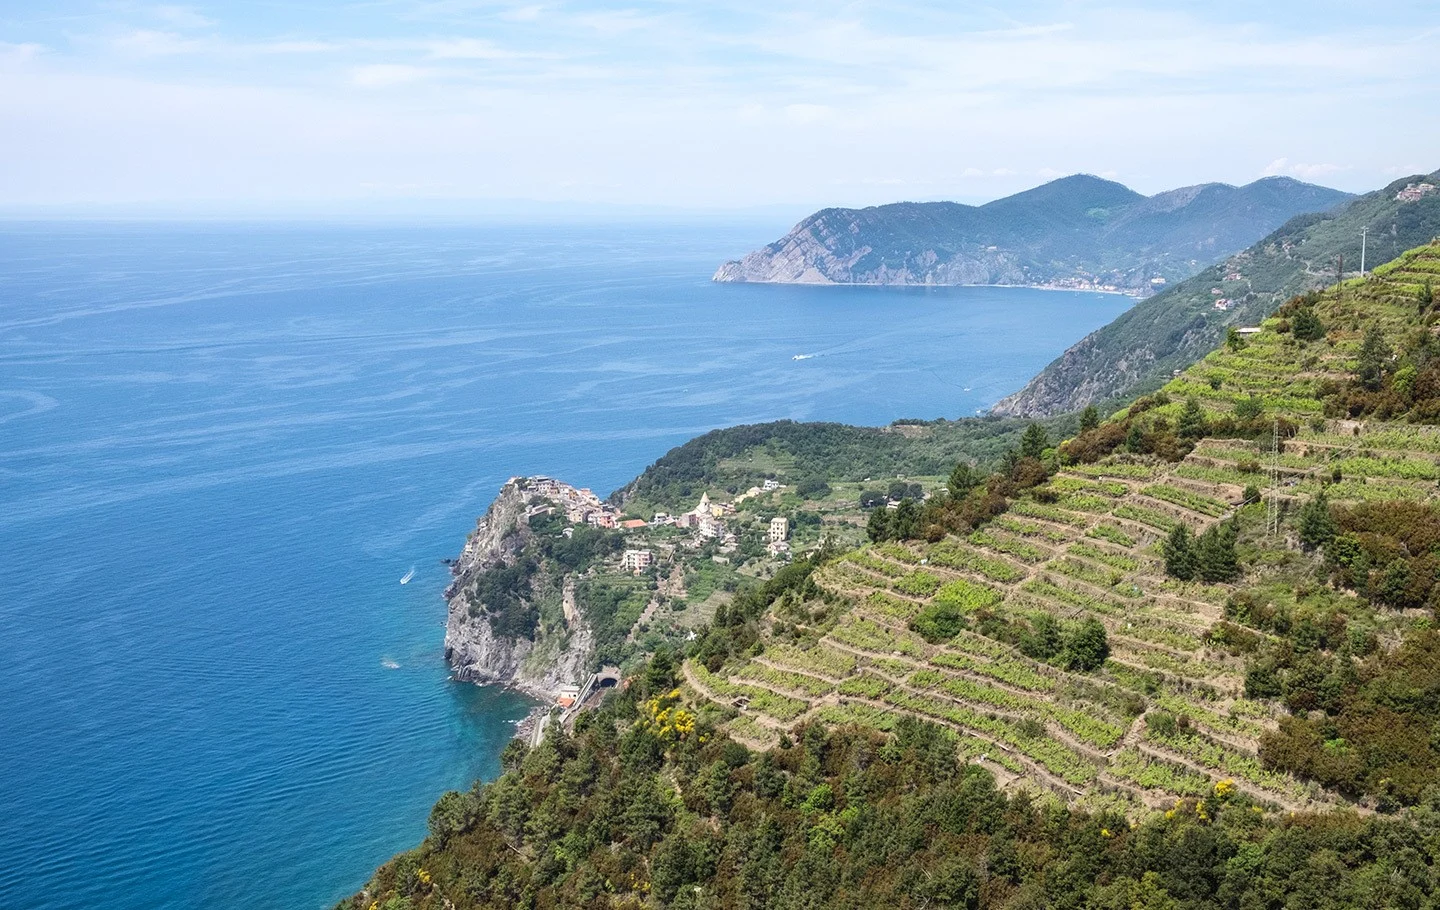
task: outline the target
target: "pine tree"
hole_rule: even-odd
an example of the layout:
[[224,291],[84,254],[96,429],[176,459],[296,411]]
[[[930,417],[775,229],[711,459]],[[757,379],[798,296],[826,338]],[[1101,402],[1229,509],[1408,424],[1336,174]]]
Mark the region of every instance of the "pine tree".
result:
[[1308,500],[1300,510],[1298,520],[1300,540],[1306,548],[1311,549],[1324,546],[1332,540],[1337,532],[1324,492]]
[[1359,353],[1357,371],[1357,379],[1362,386],[1371,391],[1378,391],[1383,387],[1385,374],[1391,360],[1392,354],[1377,326],[1371,326],[1366,333]]
[[1196,570],[1196,560],[1191,535],[1187,525],[1179,523],[1171,532],[1162,546],[1167,574],[1186,582],[1194,578]]
[[1141,426],[1137,423],[1132,423],[1127,433],[1124,444],[1127,451],[1137,454],[1144,453],[1146,441],[1144,432]]
[[1422,312],[1430,308],[1434,302],[1434,294],[1432,280],[1427,278],[1417,294],[1419,308]]
[[891,517],[890,510],[882,507],[874,510],[871,514],[867,524],[867,535],[872,542],[881,542],[891,539]]
[[947,487],[952,498],[962,498],[981,482],[981,475],[968,463],[962,461],[956,465],[947,482]]
[[1108,637],[1104,625],[1091,616],[1083,620],[1073,629],[1067,637],[1060,661],[1067,669],[1085,671],[1091,671],[1099,668],[1109,656]]
[[1049,445],[1048,435],[1044,427],[1038,423],[1031,423],[1027,428],[1021,439],[1020,450],[1021,457],[1040,459]]
[[1080,432],[1086,432],[1098,428],[1100,421],[1098,409],[1092,404],[1086,407],[1083,411],[1080,418]]
[[1194,397],[1187,399],[1178,419],[1177,431],[1180,437],[1188,439],[1197,439],[1206,435],[1208,431],[1208,424],[1204,412],[1199,403]]
[[913,539],[919,537],[921,511],[919,506],[914,500],[907,498],[901,500],[891,519],[890,526],[890,538],[897,540]]
[[1212,526],[1196,539],[1194,549],[1198,577],[1207,582],[1225,582],[1233,580],[1239,573],[1238,556],[1236,550],[1237,533],[1232,522],[1227,521]]
[[1292,325],[1292,331],[1295,338],[1302,341],[1314,341],[1324,337],[1326,329],[1312,308],[1306,307],[1299,310],[1294,317]]

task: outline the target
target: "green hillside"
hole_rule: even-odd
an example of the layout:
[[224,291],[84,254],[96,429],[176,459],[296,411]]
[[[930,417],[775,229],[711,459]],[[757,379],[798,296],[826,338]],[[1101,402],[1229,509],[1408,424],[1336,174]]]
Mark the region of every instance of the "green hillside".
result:
[[1440,880],[1440,352],[1439,243],[1407,252],[1368,277],[1289,300],[1254,333],[1237,334],[1161,388],[1104,419],[1089,411],[1063,443],[1037,423],[986,473],[960,464],[945,494],[869,512],[870,543],[844,553],[822,546],[725,602],[693,639],[638,666],[627,687],[532,750],[512,743],[501,779],[438,802],[425,844],[391,862],[345,907],[1144,907],[1189,908],[1434,906]]
[[862,209],[828,208],[809,216],[778,241],[722,266],[715,275],[717,281],[808,282],[851,284],[1002,284],[1118,287],[1149,294],[1156,279],[1179,281],[1220,257],[1244,248],[1297,214],[1324,211],[1350,198],[1349,194],[1284,178],[1266,178],[1242,187],[1214,183],[1178,189],[1147,197],[1115,182],[1088,175],[1072,175],[977,207],[951,202],[902,202]]
[[[1114,401],[1159,387],[1176,370],[1188,366],[1218,343],[1229,325],[1254,325],[1292,295],[1335,282],[1342,255],[1346,274],[1356,274],[1361,262],[1362,230],[1368,230],[1366,255],[1370,266],[1393,259],[1406,250],[1440,236],[1440,192],[1412,198],[1407,188],[1427,184],[1440,188],[1440,173],[1405,178],[1323,214],[1300,215],[1257,243],[1138,305],[1068,349],[1018,392],[996,404],[992,414],[1033,417],[1075,411],[1089,404]],[[1229,309],[1216,309],[1220,301]]]

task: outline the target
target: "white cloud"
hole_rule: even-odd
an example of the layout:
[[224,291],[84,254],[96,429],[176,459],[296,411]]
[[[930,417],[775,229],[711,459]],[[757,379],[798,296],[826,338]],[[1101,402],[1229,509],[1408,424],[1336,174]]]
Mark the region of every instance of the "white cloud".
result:
[[787,118],[794,123],[805,124],[813,124],[830,119],[834,114],[834,110],[830,106],[816,104],[798,103],[786,105],[784,111]]
[[528,5],[509,9],[500,13],[499,18],[506,21],[523,22],[532,22],[538,20],[545,8],[540,5]]
[[506,60],[518,60],[536,56],[503,48],[491,41],[472,38],[458,38],[428,43],[428,54],[433,59]]
[[1309,181],[1315,180],[1347,170],[1346,166],[1330,163],[1320,163],[1310,164],[1290,161],[1289,157],[1282,157],[1274,160],[1263,169],[1261,176],[1290,176]]
[[215,20],[209,18],[199,13],[190,7],[175,5],[160,5],[151,8],[150,13],[152,17],[176,28],[185,29],[201,29],[210,27],[216,24]]
[[30,62],[46,52],[46,47],[37,43],[11,43],[0,41],[0,66],[7,68],[19,68]]
[[356,67],[351,70],[350,79],[351,83],[357,86],[369,88],[391,87],[421,80],[432,74],[433,70],[405,64],[371,64]]
[[241,55],[248,54],[264,55],[269,54],[312,54],[333,52],[341,49],[341,45],[333,42],[306,40],[276,40],[239,45],[236,49]]
[[[441,182],[455,193],[670,204],[871,203],[894,201],[896,178],[915,192],[1001,195],[1065,173],[1121,174],[1144,193],[1210,180],[1244,183],[1280,149],[1305,149],[1265,169],[1313,180],[1332,177],[1356,191],[1387,183],[1394,163],[1432,159],[1440,147],[1440,123],[1412,116],[1440,102],[1440,63],[1411,28],[1329,26],[1319,19],[1273,27],[1221,21],[1220,15],[1066,5],[998,11],[971,5],[916,4],[913,16],[890,16],[875,5],[776,0],[763,6],[548,4],[546,0],[386,0],[355,20],[320,19],[278,34],[231,31],[184,6],[168,18],[120,0],[126,21],[37,45],[0,45],[0,132],[26,136],[26,143],[0,143],[0,202],[53,194],[243,197],[252,174],[279,193],[344,195],[383,185],[397,192]],[[1375,121],[1412,123],[1378,146],[1361,131],[1315,129],[1338,109],[1363,110]],[[124,173],[98,151],[122,147],[174,149],[175,160],[139,156]],[[235,104],[233,93],[262,93],[265,103]]]
[[115,36],[111,39],[111,46],[123,55],[146,57],[171,56],[197,53],[205,49],[207,43],[200,39],[190,38],[178,33],[148,29],[134,29]]

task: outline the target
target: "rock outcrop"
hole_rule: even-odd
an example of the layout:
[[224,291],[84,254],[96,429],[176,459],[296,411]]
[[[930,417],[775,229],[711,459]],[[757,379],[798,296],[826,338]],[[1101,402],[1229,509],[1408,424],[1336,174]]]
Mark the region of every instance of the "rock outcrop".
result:
[[831,235],[834,227],[828,219],[808,219],[780,241],[719,267],[713,281],[809,284],[858,284],[904,286],[964,285],[1024,285],[1031,280],[1013,253],[978,249],[961,252],[920,249],[907,254],[897,263],[869,262],[874,249],[866,244],[845,250]]
[[[445,593],[448,607],[444,654],[459,680],[511,686],[541,698],[550,699],[560,687],[583,684],[594,649],[594,636],[580,612],[573,607],[573,581],[564,579],[564,598],[570,606],[563,621],[553,628],[537,621],[530,636],[498,634],[488,606],[478,592],[478,582],[485,573],[516,563],[534,540],[528,521],[545,503],[544,498],[528,491],[523,478],[509,480],[477,525],[452,568],[454,580]],[[526,597],[537,598],[542,579],[533,579]]]

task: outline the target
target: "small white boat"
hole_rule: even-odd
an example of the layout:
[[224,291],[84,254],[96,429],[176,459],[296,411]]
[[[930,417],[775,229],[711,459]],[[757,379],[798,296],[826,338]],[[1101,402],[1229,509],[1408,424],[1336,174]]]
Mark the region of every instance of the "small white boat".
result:
[[402,585],[408,584],[413,578],[415,574],[415,568],[413,567],[400,579],[399,583]]
[[816,355],[812,354],[797,354],[792,357],[792,360],[796,361],[800,361],[812,358]]

